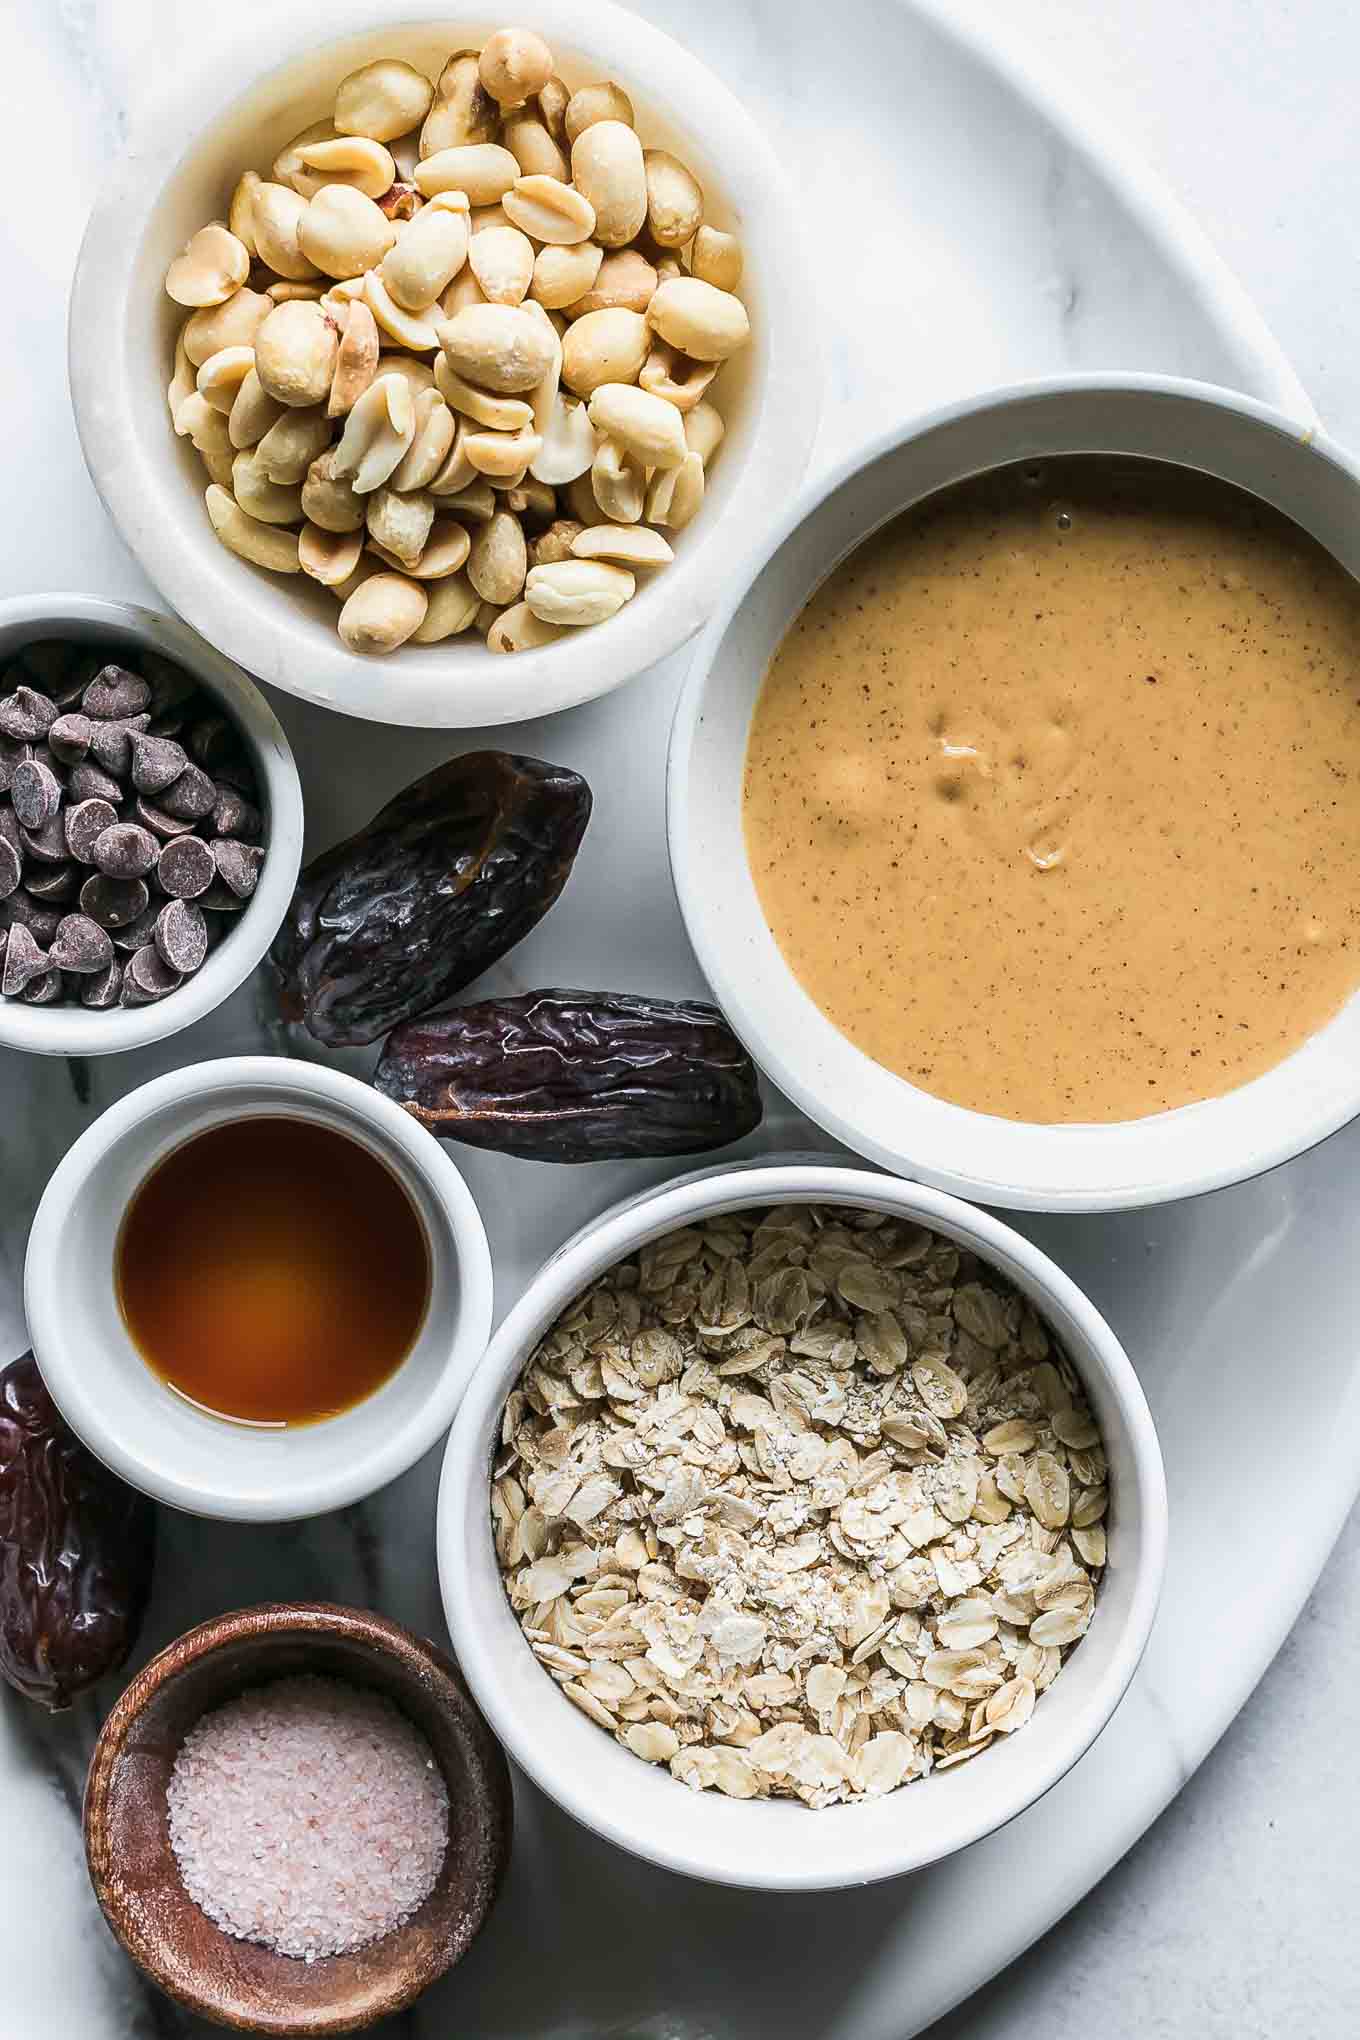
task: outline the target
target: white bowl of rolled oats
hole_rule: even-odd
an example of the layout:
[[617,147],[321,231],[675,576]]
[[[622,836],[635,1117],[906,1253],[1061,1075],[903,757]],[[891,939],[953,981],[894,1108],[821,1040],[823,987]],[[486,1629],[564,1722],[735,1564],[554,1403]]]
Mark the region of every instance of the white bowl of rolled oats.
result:
[[565,1810],[614,1843],[673,1870],[737,1886],[794,1890],[848,1886],[921,1869],[1001,1826],[1048,1790],[1088,1749],[1116,1709],[1146,1646],[1161,1587],[1167,1535],[1166,1489],[1156,1433],[1131,1365],[1107,1323],[1058,1267],[1009,1227],[945,1194],[883,1176],[795,1159],[701,1172],[618,1207],[584,1229],[547,1264],[501,1327],[468,1391],[446,1450],[437,1524],[442,1594],[456,1653],[483,1709],[517,1761]]

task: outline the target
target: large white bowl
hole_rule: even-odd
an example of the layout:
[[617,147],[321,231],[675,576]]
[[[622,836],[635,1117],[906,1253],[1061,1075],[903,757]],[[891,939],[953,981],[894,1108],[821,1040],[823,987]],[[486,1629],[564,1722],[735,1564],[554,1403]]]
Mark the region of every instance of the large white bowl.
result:
[[[1040,1797],[1074,1765],[1112,1716],[1142,1656],[1159,1599],[1167,1542],[1167,1503],[1160,1449],[1144,1396],[1117,1338],[1091,1303],[1048,1257],[1004,1224],[943,1194],[880,1175],[792,1157],[700,1172],[620,1205],[583,1229],[546,1264],[502,1325],[468,1389],[447,1447],[440,1490],[437,1541],[443,1603],[457,1657],[481,1707],[517,1763],[570,1814],[611,1842],[662,1866],[715,1882],[771,1890],[806,1890],[858,1885],[922,1868],[998,1829]],[[492,1542],[488,1486],[504,1400],[538,1339],[566,1305],[606,1268],[675,1228],[749,1206],[797,1202],[856,1206],[915,1219],[980,1255],[1024,1293],[1056,1334],[1084,1384],[1105,1441],[1111,1480],[1108,1565],[1090,1628],[1023,1732],[966,1766],[932,1776],[886,1798],[812,1812],[788,1801],[731,1801],[713,1792],[696,1793],[635,1758],[576,1710],[531,1653],[504,1594]]]
[[1213,474],[1277,506],[1360,577],[1360,467],[1318,432],[1243,396],[1200,384],[1144,375],[1085,375],[1021,385],[949,406],[879,439],[794,503],[733,580],[696,653],[675,717],[668,769],[668,826],[672,867],[683,916],[698,958],[729,1019],[760,1064],[808,1116],[874,1161],[985,1203],[1050,1211],[1119,1209],[1180,1198],[1248,1178],[1310,1148],[1360,1112],[1360,995],[1277,1068],[1221,1097],[1124,1123],[1052,1126],[1008,1121],[935,1098],[866,1057],[820,1011],[792,973],[764,919],[745,853],[741,781],[751,715],[771,657],[810,595],[843,558],[884,522],[943,486],[1009,462],[1082,452],[1143,456]]
[[130,656],[142,647],[179,664],[235,724],[253,766],[266,825],[265,856],[255,894],[202,966],[175,991],[150,1006],[93,1011],[74,1003],[32,1008],[17,1000],[0,1000],[0,1045],[44,1055],[90,1056],[128,1050],[170,1037],[218,1007],[260,963],[281,923],[297,880],[303,837],[303,803],[299,777],[287,737],[264,696],[242,671],[178,620],[135,605],[65,592],[0,599],[0,665],[27,643],[49,638],[126,648]]
[[[485,1232],[472,1195],[443,1147],[403,1111],[360,1080],[321,1065],[257,1055],[193,1065],[152,1080],[108,1108],[75,1142],[50,1179],[31,1228],[24,1270],[24,1302],[30,1337],[45,1383],[72,1429],[105,1464],[145,1493],[192,1514],[247,1522],[286,1521],[346,1506],[396,1478],[440,1438],[483,1351],[492,1320],[492,1268]],[[397,1371],[369,1397],[330,1419],[276,1429],[234,1423],[200,1410],[168,1389],[138,1355],[119,1307],[115,1284],[116,1241],[123,1216],[141,1181],[169,1152],[215,1125],[248,1117],[288,1117],[326,1126],[366,1146],[396,1175],[417,1209],[430,1249],[432,1293],[413,1347]]]
[[349,714],[388,723],[457,728],[508,723],[553,712],[605,693],[682,645],[704,622],[731,558],[802,479],[820,410],[820,364],[800,236],[776,156],[734,93],[670,37],[610,1],[536,0],[516,19],[544,34],[569,85],[613,76],[633,98],[644,141],[674,149],[702,180],[709,217],[738,231],[747,252],[742,294],[752,312],[752,343],[723,368],[713,395],[729,424],[701,514],[677,539],[676,557],[610,622],[511,658],[491,656],[477,635],[370,659],[351,653],[336,636],[336,601],[302,576],[274,577],[223,550],[208,525],[203,499],[207,478],[198,456],[172,433],[165,404],[178,312],[163,290],[165,267],[196,227],[224,212],[241,169],[267,169],[281,145],[306,124],[331,112],[336,84],[349,70],[380,55],[401,56],[434,76],[452,49],[479,43],[506,19],[439,0],[408,0],[385,25],[373,0],[292,0],[265,41],[204,16],[193,44],[202,70],[174,80],[162,113],[147,124],[144,142],[116,169],[90,219],[75,275],[69,321],[71,387],[83,450],[96,487],[123,538],[169,602],[211,640],[271,685]]

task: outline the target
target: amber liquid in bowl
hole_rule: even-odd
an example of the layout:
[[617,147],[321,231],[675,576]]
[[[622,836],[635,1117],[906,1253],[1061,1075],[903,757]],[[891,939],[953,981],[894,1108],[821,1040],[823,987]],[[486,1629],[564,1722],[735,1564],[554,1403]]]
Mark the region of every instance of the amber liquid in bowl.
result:
[[388,1167],[364,1145],[313,1121],[260,1115],[214,1126],[172,1151],[139,1186],[124,1217],[115,1249],[115,1284],[124,1321],[141,1358],[177,1393],[207,1412],[260,1426],[301,1425],[340,1413],[372,1394],[397,1370],[415,1343],[428,1305],[432,1268],[425,1228],[406,1190]]
[[1324,1026],[1360,982],[1360,587],[1320,545],[1273,508],[1215,479],[1149,462],[1083,456],[997,470],[937,495],[881,529],[827,577],[772,659],[751,724],[743,792],[747,857],[764,914],[790,968],[825,1015],[864,1053],[925,1091],[980,1112],[1035,1123],[1122,1121],[1219,1095],[1269,1070]]

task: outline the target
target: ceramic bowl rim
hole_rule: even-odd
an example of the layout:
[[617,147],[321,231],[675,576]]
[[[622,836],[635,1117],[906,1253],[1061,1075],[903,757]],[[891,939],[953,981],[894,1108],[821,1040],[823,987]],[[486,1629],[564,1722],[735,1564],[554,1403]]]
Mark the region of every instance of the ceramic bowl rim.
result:
[[[468,1390],[446,1446],[438,1498],[436,1537],[441,1594],[455,1654],[478,1704],[514,1761],[583,1826],[638,1857],[700,1880],[773,1891],[822,1890],[872,1882],[927,1867],[1007,1824],[1061,1780],[1109,1723],[1143,1657],[1158,1606],[1166,1563],[1168,1525],[1165,1477],[1157,1433],[1138,1378],[1116,1335],[1085,1293],[1050,1257],[1002,1221],[948,1194],[895,1176],[813,1160],[777,1157],[742,1165],[719,1165],[627,1199],[577,1231],[538,1271],[495,1334]],[[700,1212],[790,1201],[844,1203],[859,1199],[920,1221],[975,1246],[981,1258],[1013,1263],[1079,1329],[1088,1350],[1076,1364],[1080,1373],[1098,1371],[1119,1411],[1142,1508],[1139,1542],[1126,1561],[1136,1579],[1122,1634],[1073,1734],[1054,1761],[1011,1791],[961,1839],[934,1847],[905,1820],[898,1845],[859,1865],[852,1877],[826,1871],[813,1856],[763,1863],[758,1874],[723,1863],[721,1852],[677,1843],[634,1815],[622,1792],[609,1802],[586,1791],[499,1670],[503,1653],[486,1621],[487,1593],[502,1594],[493,1556],[491,1588],[484,1585],[481,1562],[491,1549],[489,1494],[491,1445],[501,1404],[534,1341],[568,1302],[639,1243],[691,1222]],[[475,1552],[462,1534],[470,1493],[480,1484],[489,1497]]]
[[[30,1338],[48,1389],[69,1425],[102,1462],[140,1491],[189,1513],[239,1522],[283,1522],[345,1507],[388,1484],[437,1443],[448,1427],[487,1342],[493,1315],[493,1272],[487,1234],[471,1191],[444,1148],[404,1110],[355,1077],[324,1065],[256,1054],[182,1066],[149,1081],[111,1104],[75,1141],[50,1177],[33,1220],[24,1266],[24,1300]],[[349,1458],[342,1473],[294,1473],[286,1498],[241,1492],[231,1481],[232,1441],[257,1435],[223,1424],[222,1483],[214,1488],[188,1481],[111,1430],[104,1417],[100,1387],[91,1383],[63,1329],[61,1239],[69,1211],[121,1138],[164,1109],[245,1086],[335,1105],[366,1124],[386,1146],[397,1149],[439,1208],[448,1225],[459,1274],[456,1307],[438,1374],[424,1399],[397,1427],[382,1431]],[[317,1426],[299,1427],[299,1439]]]

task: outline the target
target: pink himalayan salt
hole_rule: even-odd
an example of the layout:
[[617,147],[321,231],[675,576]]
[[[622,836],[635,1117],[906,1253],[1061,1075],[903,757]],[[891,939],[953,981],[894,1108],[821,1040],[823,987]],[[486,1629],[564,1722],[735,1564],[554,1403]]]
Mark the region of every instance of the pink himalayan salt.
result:
[[434,1888],[449,1839],[446,1786],[426,1740],[385,1696],[335,1679],[303,1675],[254,1689],[203,1716],[186,1736],[175,1760],[167,1794],[171,1845],[190,1898],[226,1933],[305,1960],[352,1951],[382,1937],[410,1918]]

